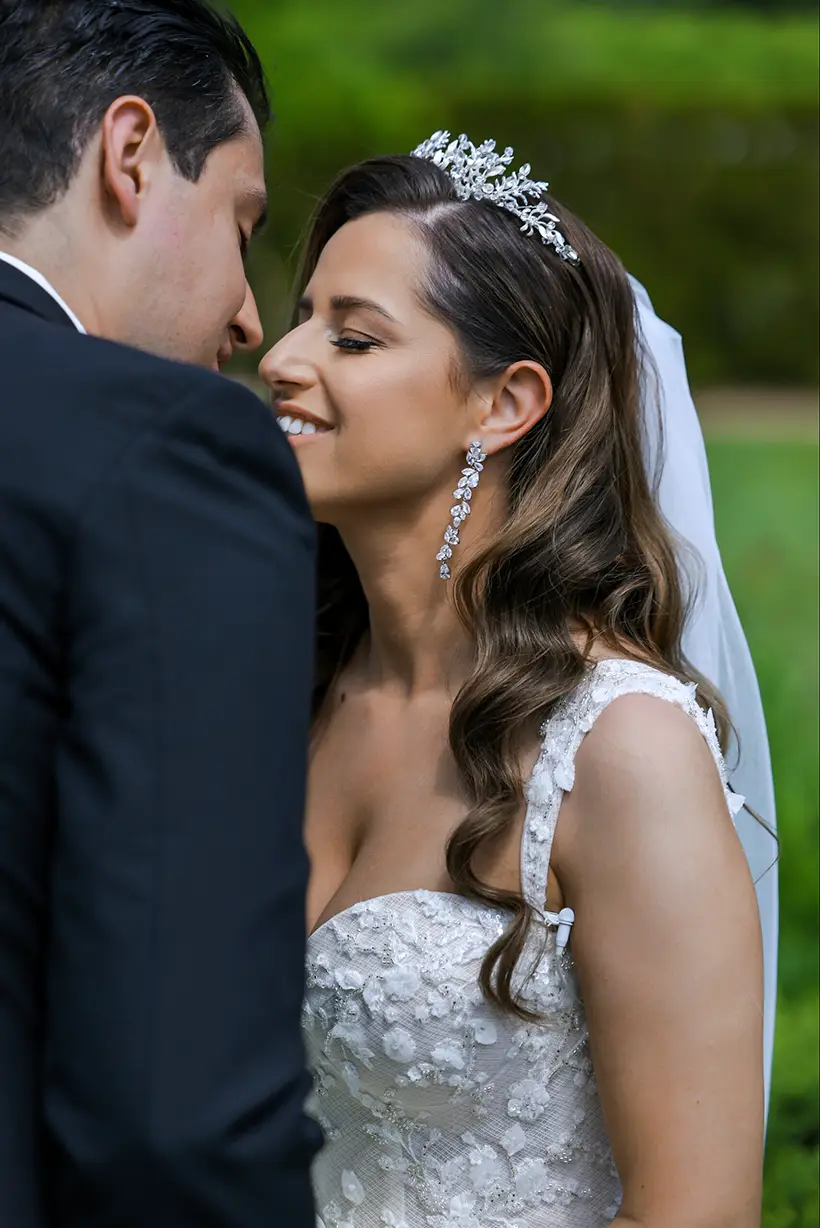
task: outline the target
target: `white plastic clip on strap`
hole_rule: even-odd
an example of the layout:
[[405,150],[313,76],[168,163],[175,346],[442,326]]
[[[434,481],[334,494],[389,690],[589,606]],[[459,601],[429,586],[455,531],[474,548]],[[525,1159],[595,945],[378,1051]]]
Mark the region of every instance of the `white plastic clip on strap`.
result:
[[574,911],[570,908],[563,908],[558,915],[559,922],[556,937],[556,948],[561,949],[566,947],[569,941],[571,928],[575,919]]

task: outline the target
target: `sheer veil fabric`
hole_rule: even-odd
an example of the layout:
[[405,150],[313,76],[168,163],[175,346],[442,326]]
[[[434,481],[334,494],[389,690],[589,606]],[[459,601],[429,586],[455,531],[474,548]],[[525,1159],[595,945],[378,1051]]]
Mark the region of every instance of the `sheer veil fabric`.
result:
[[666,520],[681,540],[680,564],[686,590],[694,596],[684,636],[684,653],[697,670],[717,686],[724,698],[738,735],[726,758],[732,786],[772,831],[768,831],[745,808],[735,818],[756,886],[762,929],[764,957],[764,1065],[767,1113],[769,1101],[776,999],[778,923],[778,881],[775,801],[767,732],[755,669],[727,581],[717,543],[708,467],[703,437],[688,382],[680,335],[657,316],[645,288],[632,278],[643,354],[641,386],[646,428],[647,467],[656,480],[659,503]]

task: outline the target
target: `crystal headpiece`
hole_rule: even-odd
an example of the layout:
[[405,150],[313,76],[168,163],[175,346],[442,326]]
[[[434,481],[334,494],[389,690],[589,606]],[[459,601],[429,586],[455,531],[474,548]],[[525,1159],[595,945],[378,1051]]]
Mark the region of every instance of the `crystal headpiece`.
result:
[[504,173],[513,160],[514,150],[508,146],[502,154],[496,151],[494,139],[487,140],[477,147],[463,134],[453,141],[448,131],[438,131],[413,151],[413,155],[432,162],[448,174],[460,199],[486,200],[516,215],[522,222],[521,231],[529,235],[536,234],[544,244],[552,245],[560,258],[574,265],[581,263],[578,254],[556,227],[559,220],[539,198],[548,190],[548,183],[529,179],[531,166],[526,164],[509,175]]

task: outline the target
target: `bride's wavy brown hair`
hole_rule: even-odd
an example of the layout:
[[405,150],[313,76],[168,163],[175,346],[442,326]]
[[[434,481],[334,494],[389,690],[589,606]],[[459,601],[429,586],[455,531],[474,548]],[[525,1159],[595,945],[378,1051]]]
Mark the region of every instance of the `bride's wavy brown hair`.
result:
[[[513,976],[533,917],[522,895],[490,886],[476,871],[477,854],[518,820],[523,790],[520,756],[525,738],[583,678],[594,636],[616,652],[697,683],[700,703],[713,709],[724,743],[730,726],[722,699],[682,656],[681,639],[686,610],[672,536],[660,513],[647,472],[639,389],[639,350],[634,299],[624,268],[608,247],[554,199],[547,198],[566,238],[581,256],[578,268],[561,260],[552,248],[520,232],[517,218],[488,202],[458,200],[449,177],[436,166],[412,156],[369,160],[342,173],[319,204],[308,237],[297,285],[301,295],[329,239],[348,221],[378,211],[405,216],[423,238],[431,258],[419,288],[424,307],[451,330],[460,344],[464,385],[498,375],[518,360],[536,360],[549,372],[554,391],[550,412],[511,448],[506,519],[498,534],[454,574],[454,597],[458,613],[475,646],[471,674],[452,703],[449,740],[471,808],[447,844],[447,868],[457,890],[468,898],[511,909],[512,922],[484,958],[480,979],[485,995],[507,1011],[531,1018],[513,990]],[[319,531],[319,594],[314,717],[369,626],[368,607],[355,569],[336,529],[324,524]],[[578,647],[577,626],[589,632],[585,649]]]

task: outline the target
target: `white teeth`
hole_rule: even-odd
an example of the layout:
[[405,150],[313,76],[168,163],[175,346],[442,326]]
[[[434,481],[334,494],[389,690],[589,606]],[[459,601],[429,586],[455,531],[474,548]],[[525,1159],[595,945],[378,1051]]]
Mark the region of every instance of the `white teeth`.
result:
[[315,435],[329,428],[319,427],[314,422],[309,422],[297,417],[293,417],[289,415],[277,416],[277,421],[280,427],[286,434],[293,435]]

